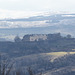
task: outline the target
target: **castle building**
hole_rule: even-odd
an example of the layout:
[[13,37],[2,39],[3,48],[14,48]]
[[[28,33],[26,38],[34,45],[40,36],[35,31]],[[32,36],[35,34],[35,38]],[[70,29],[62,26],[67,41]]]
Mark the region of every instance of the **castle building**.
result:
[[26,35],[23,37],[23,41],[33,41],[46,40],[47,39],[47,35],[45,34],[33,34],[31,35]]
[[43,34],[40,34],[36,35],[30,36],[30,41],[34,41],[45,40],[47,39],[47,35]]
[[60,33],[55,33],[57,34],[38,34],[26,35],[23,37],[22,41],[34,41],[47,40],[52,40],[61,38],[61,37]]

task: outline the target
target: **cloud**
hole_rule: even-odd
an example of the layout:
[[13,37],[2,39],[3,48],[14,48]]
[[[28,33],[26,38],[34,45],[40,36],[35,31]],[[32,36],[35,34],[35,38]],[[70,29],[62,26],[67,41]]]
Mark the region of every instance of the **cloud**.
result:
[[19,11],[13,10],[15,11],[11,10],[0,9],[0,19],[5,18],[24,18],[32,16],[36,16],[42,14],[44,12],[40,12],[30,11]]
[[26,10],[24,11],[29,10],[34,11],[38,11],[43,10],[41,11],[45,10],[48,10],[61,11],[61,10],[66,11],[75,11],[74,9],[75,5],[75,0],[0,0],[0,8],[11,10],[24,10],[22,11]]
[[5,2],[3,1],[8,2],[12,2],[23,1],[21,0],[0,0],[0,2]]
[[0,17],[7,17],[5,16],[10,17],[18,17],[29,16],[37,14],[38,12],[45,11],[52,11],[56,12],[63,11],[71,12],[75,12],[75,8],[74,10],[75,4],[75,0],[0,0]]

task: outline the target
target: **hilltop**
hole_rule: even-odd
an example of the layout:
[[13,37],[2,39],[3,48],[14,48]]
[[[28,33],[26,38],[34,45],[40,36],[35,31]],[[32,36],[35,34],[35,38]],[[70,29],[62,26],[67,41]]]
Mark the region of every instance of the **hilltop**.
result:
[[60,33],[57,33],[53,34],[37,34],[27,35],[23,36],[22,40],[21,38],[17,36],[16,38],[15,36],[15,42],[8,41],[2,42],[0,42],[0,51],[3,52],[7,53],[10,57],[17,57],[25,55],[36,54],[41,53],[56,52],[62,52],[62,51],[66,52],[70,52],[70,51],[74,52],[75,46],[75,38],[72,38],[70,34],[69,36],[69,34],[64,37],[63,35],[62,37]]

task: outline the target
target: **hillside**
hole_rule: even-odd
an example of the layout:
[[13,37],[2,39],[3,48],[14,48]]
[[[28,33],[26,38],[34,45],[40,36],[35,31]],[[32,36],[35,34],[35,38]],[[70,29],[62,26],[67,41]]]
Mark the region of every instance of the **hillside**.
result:
[[45,53],[35,54],[19,57],[14,59],[14,60],[16,64],[17,67],[18,65],[20,66],[16,68],[19,68],[20,67],[25,70],[26,73],[28,71],[26,69],[29,67],[31,67],[34,72],[36,73],[40,73],[41,72],[45,75],[59,75],[57,74],[64,75],[62,74],[66,75],[70,73],[70,74],[74,73],[73,75],[75,74],[75,64],[74,65],[75,61],[74,58],[75,60],[75,51],[74,53],[72,52],[69,53],[69,54],[66,52],[54,52],[50,53]]
[[42,40],[39,39],[39,41],[34,40],[34,41],[27,40],[29,41],[27,41],[23,40],[27,38],[23,37],[23,39],[19,39],[19,41],[12,42],[10,41],[0,42],[0,52],[1,52],[5,53],[11,57],[17,57],[33,54],[43,53],[58,52],[63,52],[61,51],[67,52],[71,52],[69,51],[74,52],[75,46],[75,38],[69,37],[65,36],[67,37],[60,36],[62,35],[59,33],[55,34],[48,34],[47,39],[45,40],[40,39]]
[[[75,73],[74,66],[75,66],[74,62],[75,64],[75,38],[71,37],[71,35],[61,36],[61,34],[60,33],[57,33],[53,34],[36,34],[36,37],[35,37],[35,34],[29,35],[22,36],[24,37],[21,39],[17,36],[14,41],[15,42],[7,41],[1,41],[0,44],[0,50],[2,62],[4,59],[8,59],[9,57],[8,63],[10,60],[10,63],[13,63],[13,70],[12,68],[13,72],[16,68],[16,70],[19,69],[20,69],[28,75],[28,73],[27,68],[30,67],[31,67],[34,73],[37,74],[42,72],[45,75],[50,75],[48,74],[55,75],[61,74],[59,75],[67,74],[70,72]],[[40,38],[42,39],[37,38],[37,37],[40,36],[41,35],[46,35],[47,38],[45,40],[41,40],[45,37]],[[30,36],[36,38],[34,41],[29,39]],[[27,39],[29,40],[26,40]],[[61,73],[62,71],[62,74]]]
[[68,55],[60,58],[55,59],[53,63],[56,63],[54,65],[55,69],[48,71],[43,75],[75,75],[75,64],[74,66],[75,59],[74,61],[75,55]]

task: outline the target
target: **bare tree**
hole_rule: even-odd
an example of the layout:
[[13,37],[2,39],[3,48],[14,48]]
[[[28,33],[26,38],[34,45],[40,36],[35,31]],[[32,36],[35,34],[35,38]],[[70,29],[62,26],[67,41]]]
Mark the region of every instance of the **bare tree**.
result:
[[28,71],[29,75],[34,75],[34,74],[31,68],[29,66]]
[[10,61],[4,58],[5,59],[2,59],[2,55],[0,53],[0,75],[9,75],[12,69],[13,65],[13,63],[10,63]]

